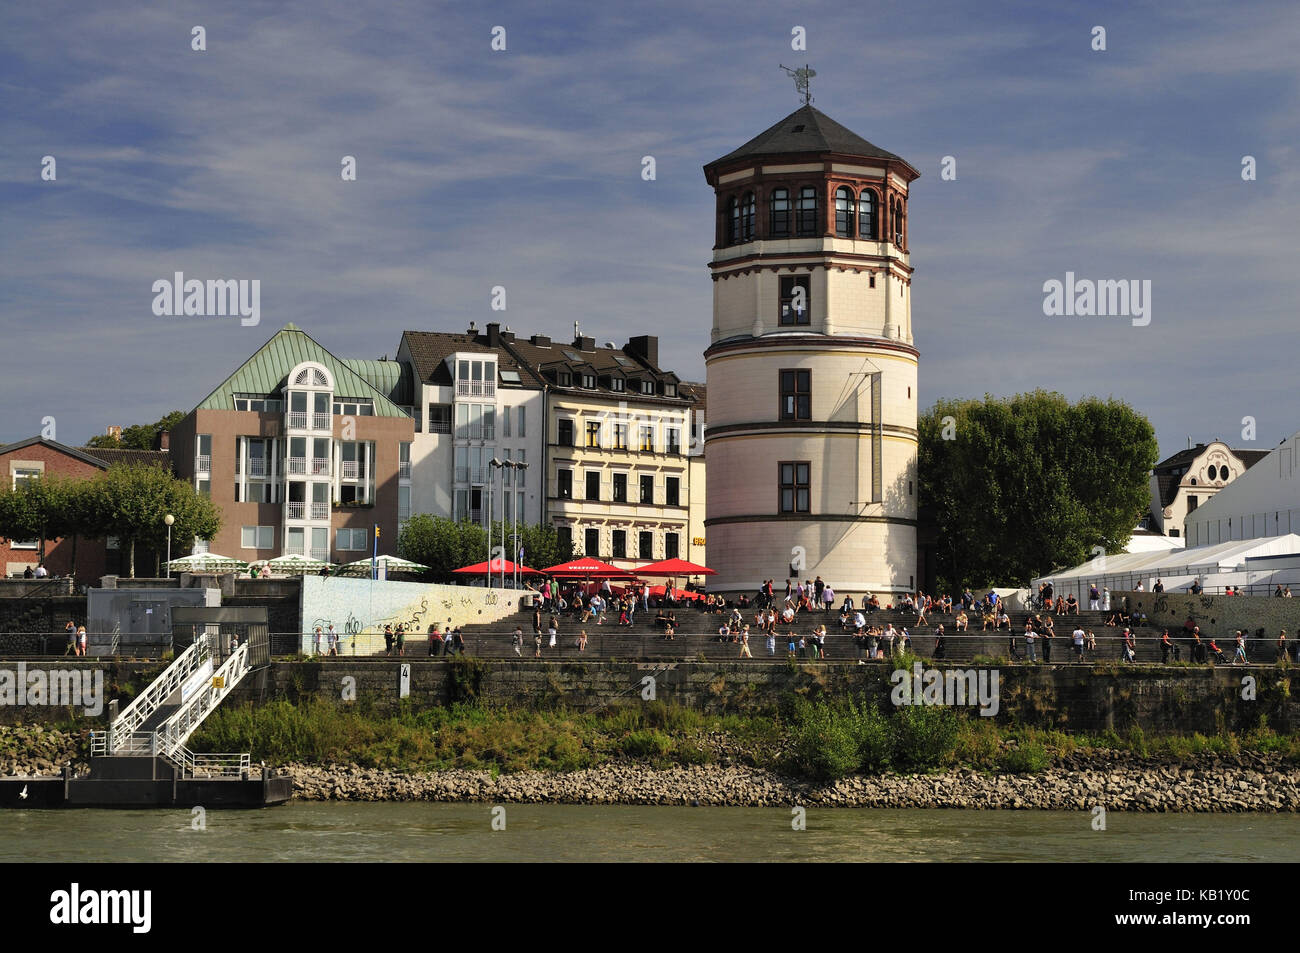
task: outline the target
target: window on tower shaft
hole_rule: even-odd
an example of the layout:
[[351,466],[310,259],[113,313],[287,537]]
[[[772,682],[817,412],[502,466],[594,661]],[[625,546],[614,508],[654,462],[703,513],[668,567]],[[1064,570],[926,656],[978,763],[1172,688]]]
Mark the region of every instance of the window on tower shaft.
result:
[[849,238],[854,238],[854,204],[852,190],[846,187],[841,187],[836,190],[835,208],[836,216],[836,237]]
[[789,237],[790,233],[791,204],[788,190],[783,188],[773,189],[770,201],[770,238],[782,238]]
[[780,481],[780,513],[808,513],[810,509],[810,463],[806,461],[779,463]]
[[799,369],[780,370],[780,420],[811,420],[811,402],[810,371]]
[[740,205],[734,196],[727,200],[726,244],[731,245],[740,242]]
[[747,192],[741,202],[740,221],[740,242],[751,242],[755,236],[755,223],[756,201],[754,192]]
[[809,325],[810,298],[809,275],[795,275],[780,277],[780,302],[779,325]]

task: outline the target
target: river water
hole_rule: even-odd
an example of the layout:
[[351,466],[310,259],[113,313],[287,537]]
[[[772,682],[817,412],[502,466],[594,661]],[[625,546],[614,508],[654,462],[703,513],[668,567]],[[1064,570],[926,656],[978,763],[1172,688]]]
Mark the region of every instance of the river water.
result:
[[209,810],[200,819],[187,810],[0,810],[0,862],[195,861],[235,862],[466,861],[921,861],[1248,862],[1293,861],[1300,852],[1300,819],[1288,814],[1107,814],[1104,831],[1093,829],[1098,820],[1086,812],[943,810],[807,809],[805,830],[792,829],[797,819],[789,809],[558,805],[499,805],[494,831],[494,805],[415,802],[361,804],[302,802],[261,810]]

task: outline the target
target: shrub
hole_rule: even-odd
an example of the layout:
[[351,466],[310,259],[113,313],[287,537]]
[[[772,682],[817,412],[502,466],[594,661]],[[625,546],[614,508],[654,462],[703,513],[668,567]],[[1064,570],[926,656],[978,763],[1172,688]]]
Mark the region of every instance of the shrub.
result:
[[998,759],[999,769],[1006,773],[1037,773],[1050,766],[1052,759],[1046,748],[1040,742],[1025,742],[1018,747],[1004,752]]
[[951,710],[939,707],[919,706],[903,706],[895,713],[892,724],[894,731],[893,759],[896,766],[917,769],[934,768],[952,758],[958,733],[957,717]]
[[646,758],[662,758],[673,748],[673,742],[669,737],[656,729],[649,729],[632,732],[622,739],[620,745],[621,752],[629,757]]

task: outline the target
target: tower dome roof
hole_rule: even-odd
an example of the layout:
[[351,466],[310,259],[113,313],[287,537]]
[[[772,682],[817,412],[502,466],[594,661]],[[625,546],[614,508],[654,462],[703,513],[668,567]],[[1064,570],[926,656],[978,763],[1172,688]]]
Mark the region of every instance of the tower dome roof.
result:
[[735,150],[708,164],[707,168],[748,158],[802,153],[813,154],[839,154],[897,161],[911,168],[901,157],[877,146],[853,132],[810,105],[804,105]]

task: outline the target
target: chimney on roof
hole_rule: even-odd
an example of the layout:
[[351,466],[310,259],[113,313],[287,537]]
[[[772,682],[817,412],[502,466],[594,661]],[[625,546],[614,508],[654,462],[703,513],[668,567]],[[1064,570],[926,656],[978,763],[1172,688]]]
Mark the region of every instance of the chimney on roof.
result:
[[591,337],[580,336],[576,336],[572,344],[577,350],[582,351],[590,352],[595,350],[595,339]]
[[499,322],[491,322],[486,325],[487,337],[487,344],[492,347],[497,347],[501,339],[500,328]]
[[535,346],[544,347],[550,347],[551,343],[551,340],[549,336],[535,334],[530,337],[530,343]]
[[500,334],[501,340],[510,342],[515,340],[515,334],[509,326],[506,326],[506,328],[502,330]]
[[169,431],[162,430],[157,433],[156,441],[157,445],[156,449],[163,452],[169,452]]
[[657,336],[641,335],[642,336],[631,337],[624,349],[628,353],[639,357],[653,368],[659,368],[658,355],[658,341]]

